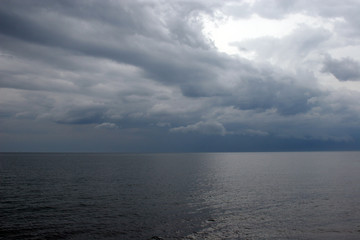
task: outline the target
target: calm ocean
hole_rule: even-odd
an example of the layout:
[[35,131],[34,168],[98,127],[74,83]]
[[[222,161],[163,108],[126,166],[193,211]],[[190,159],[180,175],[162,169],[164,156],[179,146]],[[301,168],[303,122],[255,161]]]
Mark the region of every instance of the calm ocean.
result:
[[0,154],[0,239],[157,239],[204,239],[360,239],[360,152],[298,152],[294,153],[220,153],[164,154],[12,154]]

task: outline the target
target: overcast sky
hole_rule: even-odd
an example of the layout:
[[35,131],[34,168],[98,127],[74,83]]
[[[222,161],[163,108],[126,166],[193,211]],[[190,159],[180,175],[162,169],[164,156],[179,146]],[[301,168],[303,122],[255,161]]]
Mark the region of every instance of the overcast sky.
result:
[[115,1],[64,0],[58,1],[2,0],[0,6],[0,151],[115,151],[119,152],[216,151],[289,151],[312,150],[360,150],[360,0],[322,0],[302,1],[275,0],[233,1],[211,0],[177,1],[162,0],[146,1],[123,0]]

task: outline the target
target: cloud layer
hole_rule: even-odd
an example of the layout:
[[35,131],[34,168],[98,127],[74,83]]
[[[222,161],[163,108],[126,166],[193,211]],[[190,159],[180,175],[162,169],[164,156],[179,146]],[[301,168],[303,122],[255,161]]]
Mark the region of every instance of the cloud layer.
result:
[[[284,151],[291,148],[279,144],[286,140],[296,141],[299,149],[309,149],[313,145],[326,149],[336,147],[348,149],[359,148],[360,99],[359,70],[360,37],[358,12],[360,3],[351,1],[323,5],[323,1],[243,1],[76,1],[15,1],[2,1],[0,8],[0,94],[1,151],[85,151],[89,150],[110,151],[181,151],[214,150],[228,150],[229,141],[233,150],[245,150],[243,142],[253,142],[257,145],[249,150],[275,149]],[[231,54],[220,49],[211,34],[206,33],[206,26],[210,21],[220,27],[228,21],[254,21],[253,27],[261,31],[262,26],[256,24],[259,20],[276,24],[292,23],[291,28],[284,36],[269,35],[257,37],[242,36],[250,29],[234,29],[234,34],[239,36],[239,40],[230,43],[240,54]]]

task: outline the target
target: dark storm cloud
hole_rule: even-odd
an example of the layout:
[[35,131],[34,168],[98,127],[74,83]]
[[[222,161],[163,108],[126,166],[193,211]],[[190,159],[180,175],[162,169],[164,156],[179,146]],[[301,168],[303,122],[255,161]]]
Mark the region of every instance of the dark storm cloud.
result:
[[[0,12],[0,17],[3,23],[0,29],[2,33],[21,40],[54,47],[76,52],[94,57],[101,57],[136,66],[144,70],[145,76],[165,84],[178,85],[185,96],[200,97],[236,94],[223,88],[221,76],[227,71],[233,71],[232,67],[235,63],[239,69],[245,69],[246,76],[241,72],[233,74],[238,74],[240,79],[243,79],[241,89],[256,89],[256,81],[247,81],[247,75],[257,74],[255,69],[240,61],[235,61],[224,55],[219,54],[211,50],[204,50],[206,46],[204,39],[199,36],[199,23],[195,24],[195,28],[190,28],[191,25],[172,16],[165,19],[167,23],[166,29],[170,29],[170,36],[161,35],[156,37],[159,42],[152,38],[148,38],[150,32],[143,29],[154,29],[161,33],[160,29],[145,25],[151,20],[149,11],[142,12],[144,8],[137,8],[133,3],[129,5],[120,5],[116,7],[121,17],[105,17],[95,11],[91,20],[91,15],[80,12],[78,17],[85,14],[85,18],[94,22],[112,22],[111,27],[119,23],[120,29],[124,34],[108,32],[120,45],[112,41],[97,40],[102,38],[100,34],[103,30],[95,29],[89,24],[89,31],[84,31],[79,35],[53,19],[49,14],[58,8],[46,8],[45,20],[35,19],[31,16],[25,16],[12,12],[8,13],[4,11]],[[254,99],[249,103],[248,99],[252,99],[258,93],[251,91],[241,91],[246,99],[236,105],[246,109],[257,108],[270,108],[274,101],[265,95],[263,99]],[[298,112],[295,107],[292,111],[286,109],[288,104],[277,103],[280,112],[289,113]],[[181,13],[188,14],[192,14],[187,5]],[[267,82],[268,87],[274,88],[271,82]],[[122,25],[127,18],[125,31]],[[73,9],[79,8],[75,2]],[[303,106],[299,106],[299,111],[303,111]],[[68,11],[75,15],[75,10]],[[79,24],[75,19],[74,25]],[[190,42],[191,38],[198,39]],[[179,35],[186,38],[179,39]],[[175,44],[179,41],[182,45]],[[40,10],[34,9],[35,13]],[[71,7],[64,5],[60,7]],[[143,17],[141,21],[138,16]],[[109,7],[106,2],[105,7]],[[186,35],[184,29],[186,25]],[[27,85],[22,84],[23,88]]]
[[332,56],[326,56],[325,59],[324,63],[323,72],[331,73],[333,75],[340,81],[360,81],[360,63],[350,58],[343,58],[340,60],[334,59],[330,57]]
[[307,112],[309,110],[314,106],[307,101],[311,98],[319,94],[312,89],[294,85],[287,82],[277,82],[273,80],[255,79],[246,79],[245,84],[239,86],[233,97],[233,106],[234,106],[240,109],[249,110],[253,109],[260,110],[264,110],[273,108],[277,110],[279,114],[288,115]]
[[[131,4],[118,4],[116,8],[118,17],[106,18],[96,12],[93,14],[93,18],[87,14],[86,19],[88,23],[73,17],[65,18],[59,20],[53,19],[60,13],[56,12],[57,8],[32,9],[25,16],[17,12],[1,10],[0,15],[0,30],[2,34],[16,39],[41,45],[59,48],[69,51],[94,57],[99,57],[137,66],[145,71],[146,76],[166,84],[175,84],[180,86],[184,94],[190,96],[207,96],[221,93],[221,86],[216,82],[217,74],[214,68],[222,67],[222,58],[214,52],[203,50],[208,47],[201,33],[199,24],[191,19],[191,12],[185,11],[181,19],[177,14],[164,17],[165,27],[160,20],[154,22],[154,17],[151,11],[151,4],[140,7],[132,2]],[[75,9],[80,8],[75,2],[75,6],[67,6]],[[106,2],[103,7],[112,7]],[[39,17],[34,19],[34,14],[39,14]],[[102,26],[110,21],[110,26]],[[81,16],[83,10],[79,10]],[[195,24],[189,24],[189,22],[195,22]],[[173,12],[174,9],[167,9]],[[73,14],[77,13],[72,9]],[[83,30],[83,25],[87,29]],[[91,6],[92,9],[97,6]]]
[[56,118],[55,121],[59,123],[74,124],[85,124],[98,123],[104,121],[103,117],[106,110],[104,107],[97,107],[91,106],[89,107],[75,108],[65,111],[63,115]]
[[[106,139],[109,134],[109,145],[117,141],[130,149],[133,144],[144,146],[155,146],[153,138],[172,149],[166,139],[172,139],[173,144],[184,144],[188,141],[185,135],[206,135],[208,140],[200,139],[205,144],[217,138],[234,140],[238,136],[244,141],[244,136],[271,138],[278,137],[305,139],[351,139],[348,128],[355,129],[359,120],[357,114],[356,94],[342,98],[338,95],[321,89],[314,74],[305,70],[309,66],[302,60],[309,57],[316,49],[326,52],[327,43],[335,35],[328,29],[299,26],[290,34],[280,39],[272,36],[235,43],[238,47],[258,52],[254,61],[219,52],[212,41],[205,35],[202,16],[206,15],[210,19],[219,19],[218,10],[238,18],[247,18],[255,14],[268,18],[280,19],[291,13],[304,11],[309,14],[327,17],[344,16],[345,8],[335,9],[317,2],[306,4],[302,1],[275,1],[257,2],[253,5],[244,2],[200,1],[130,1],[2,1],[0,5],[0,115],[6,126],[13,127],[11,119],[30,128],[32,122],[45,122],[43,132],[40,125],[36,126],[43,135],[51,128],[57,134],[68,128],[79,129],[78,139],[88,139],[93,138]],[[356,80],[358,63],[350,59],[335,60],[329,56],[324,63],[324,71],[331,73],[341,80]],[[356,16],[350,9],[351,16],[345,16],[346,34],[355,34]],[[259,59],[276,59],[302,71],[291,71],[282,66],[260,63]],[[328,118],[333,119],[325,124]],[[261,7],[262,3],[269,5]]]

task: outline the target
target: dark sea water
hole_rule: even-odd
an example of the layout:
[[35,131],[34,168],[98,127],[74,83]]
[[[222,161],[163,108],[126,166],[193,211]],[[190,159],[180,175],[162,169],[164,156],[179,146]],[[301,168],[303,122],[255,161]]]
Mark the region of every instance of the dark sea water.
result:
[[360,239],[360,152],[303,152],[299,153],[207,153],[185,154],[0,154],[0,239],[150,239],[155,236],[165,239]]

